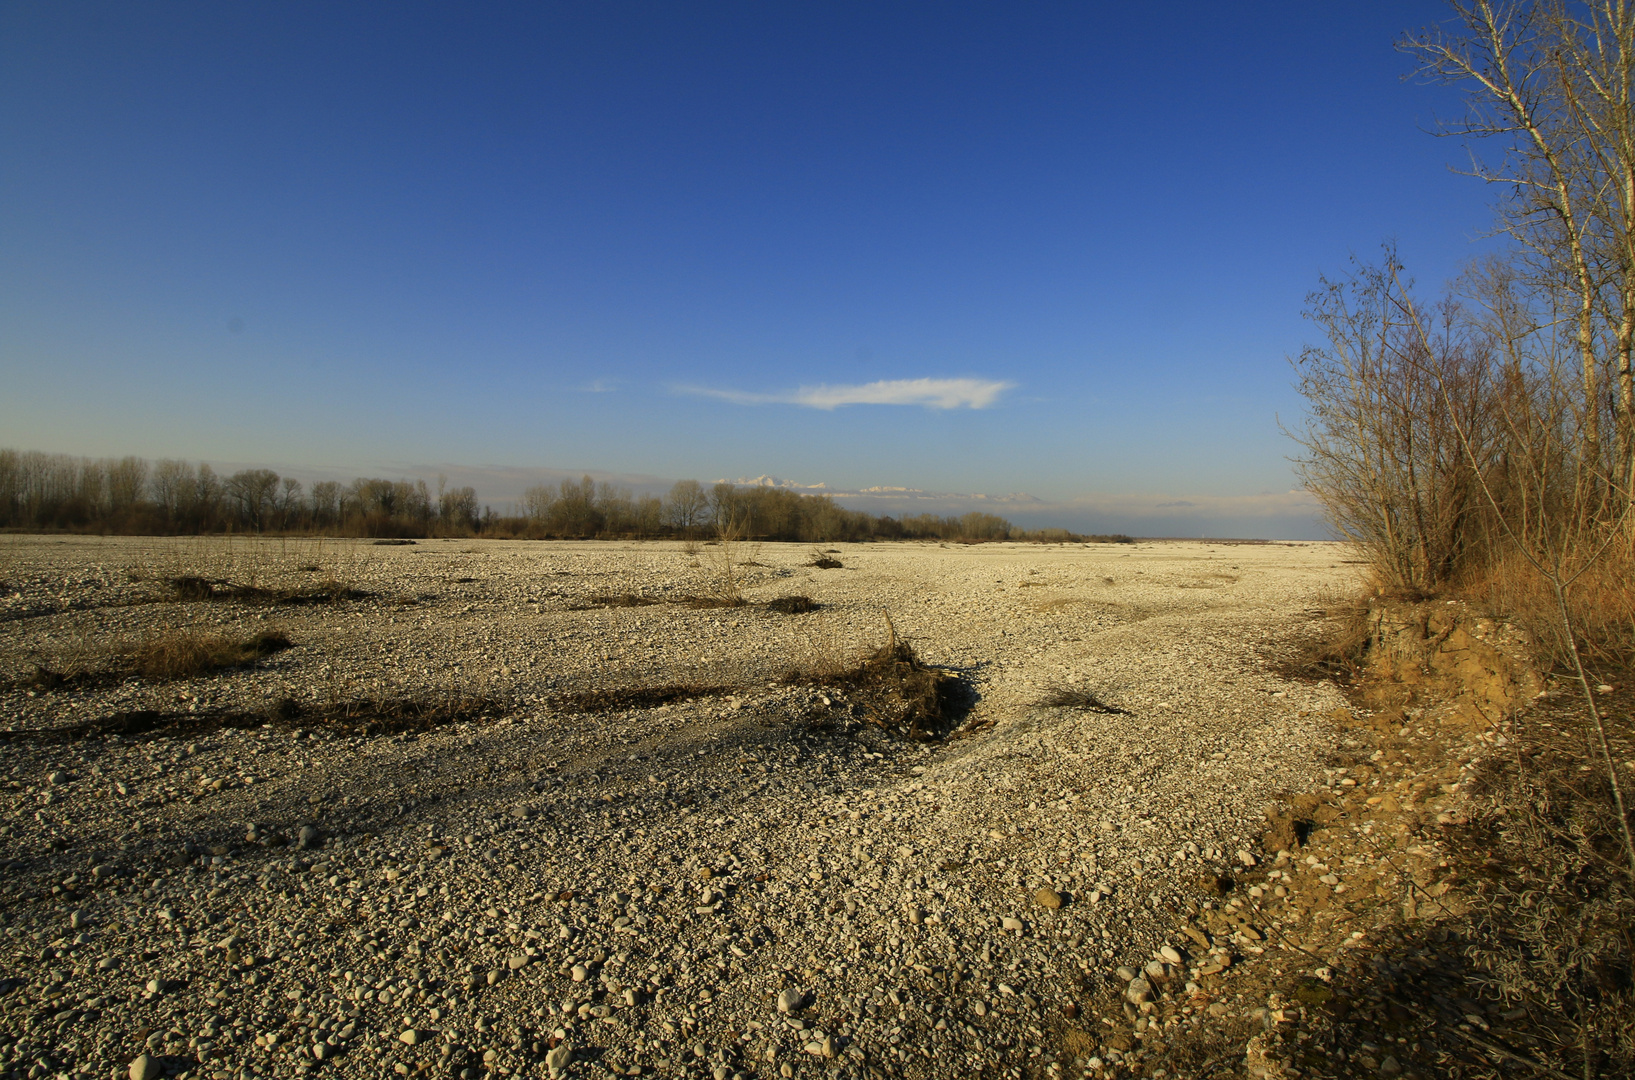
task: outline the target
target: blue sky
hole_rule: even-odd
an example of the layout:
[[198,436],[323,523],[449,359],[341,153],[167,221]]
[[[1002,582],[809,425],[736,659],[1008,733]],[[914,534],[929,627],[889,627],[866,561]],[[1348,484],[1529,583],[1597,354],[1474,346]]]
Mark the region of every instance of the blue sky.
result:
[[1393,238],[1418,280],[1435,286],[1478,251],[1491,216],[1480,184],[1449,172],[1464,150],[1424,130],[1458,105],[1446,91],[1407,83],[1394,39],[1446,15],[1439,3],[906,4],[3,4],[0,18],[0,446],[266,464],[287,472],[488,475],[496,502],[530,469],[709,480],[769,474],[849,492],[877,485],[1037,497],[1035,517],[1083,528],[1129,526],[1162,502],[1179,532],[1312,534],[1276,423],[1301,414],[1285,359],[1313,335],[1299,312],[1317,277]]

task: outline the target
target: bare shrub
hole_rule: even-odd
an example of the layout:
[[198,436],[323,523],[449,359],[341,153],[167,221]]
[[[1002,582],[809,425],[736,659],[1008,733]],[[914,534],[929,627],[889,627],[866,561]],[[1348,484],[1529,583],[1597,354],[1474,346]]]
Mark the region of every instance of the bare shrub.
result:
[[[1388,248],[1381,266],[1358,265],[1344,280],[1321,279],[1320,288],[1308,296],[1307,317],[1323,329],[1328,345],[1306,347],[1293,362],[1298,375],[1297,389],[1310,403],[1310,417],[1301,430],[1289,433],[1305,452],[1295,462],[1305,487],[1318,498],[1332,527],[1359,547],[1383,587],[1430,593],[1454,578],[1472,520],[1482,510],[1474,476],[1491,455],[1491,426],[1485,418],[1488,347],[1450,301],[1436,308],[1434,326],[1420,319],[1393,251]],[[1471,452],[1461,446],[1460,429],[1466,433]]]

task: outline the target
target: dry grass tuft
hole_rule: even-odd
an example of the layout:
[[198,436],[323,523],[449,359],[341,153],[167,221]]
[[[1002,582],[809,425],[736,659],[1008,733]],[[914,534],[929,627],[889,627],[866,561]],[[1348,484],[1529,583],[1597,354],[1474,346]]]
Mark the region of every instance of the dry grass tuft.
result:
[[767,602],[765,606],[767,610],[784,614],[804,614],[818,610],[821,606],[810,597],[803,595],[796,595],[777,598]]
[[1058,684],[1047,687],[1044,694],[1037,703],[1038,707],[1049,708],[1073,708],[1107,714],[1130,715],[1127,710],[1105,703],[1090,691],[1064,684]]
[[830,557],[829,553],[814,550],[812,559],[805,565],[822,569],[832,569],[843,568],[843,563],[838,559]]
[[1296,681],[1311,682],[1330,680],[1343,684],[1354,682],[1366,665],[1370,641],[1369,606],[1363,600],[1343,600],[1329,607],[1309,613],[1320,621],[1289,640],[1280,643],[1275,654],[1268,657],[1270,669],[1281,677]]
[[[1581,656],[1588,662],[1621,667],[1635,663],[1635,554],[1616,544],[1574,581],[1567,595]],[[1527,630],[1533,637],[1544,662],[1570,669],[1571,651],[1562,630],[1553,590],[1547,579],[1520,557],[1513,554],[1461,582],[1460,591]]]
[[195,677],[226,669],[249,666],[268,656],[292,647],[292,641],[281,631],[266,631],[247,640],[183,629],[158,631],[145,636],[129,647],[128,654],[131,668],[140,676],[151,681],[165,681]]

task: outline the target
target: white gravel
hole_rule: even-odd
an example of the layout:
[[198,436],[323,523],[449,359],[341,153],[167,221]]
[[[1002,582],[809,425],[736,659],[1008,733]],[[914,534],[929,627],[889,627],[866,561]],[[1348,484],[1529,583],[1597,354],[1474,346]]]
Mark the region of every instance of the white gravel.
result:
[[[810,615],[660,606],[569,611],[597,594],[694,595],[720,583],[721,549],[652,544],[429,541],[393,548],[352,541],[147,540],[0,536],[0,750],[0,1076],[126,1077],[144,1051],[168,1074],[197,1077],[434,1075],[1023,1076],[1058,1058],[1076,1001],[1174,946],[1178,911],[1197,879],[1251,846],[1273,793],[1315,787],[1335,738],[1319,717],[1344,703],[1331,687],[1286,683],[1269,672],[1261,654],[1355,582],[1340,545],[839,545],[843,570],[810,569],[811,548],[770,544],[736,549],[749,600],[807,593],[824,606]],[[17,735],[145,708],[165,713],[262,712],[286,697],[312,712],[375,698],[489,695],[508,704],[500,718],[399,737],[330,737],[322,724],[51,743]],[[842,695],[776,681],[789,668],[821,669],[884,641],[887,615],[927,662],[959,671],[977,696],[960,737],[918,745],[859,722]],[[32,668],[107,670],[124,639],[183,623],[245,636],[277,625],[297,644],[253,669],[173,684],[82,678],[50,691],[26,686]],[[333,573],[372,598],[309,608],[160,602],[158,578],[185,573],[269,587]],[[592,716],[552,705],[566,692],[673,682],[730,683],[733,693]],[[1057,684],[1089,689],[1124,714],[1034,707]]]

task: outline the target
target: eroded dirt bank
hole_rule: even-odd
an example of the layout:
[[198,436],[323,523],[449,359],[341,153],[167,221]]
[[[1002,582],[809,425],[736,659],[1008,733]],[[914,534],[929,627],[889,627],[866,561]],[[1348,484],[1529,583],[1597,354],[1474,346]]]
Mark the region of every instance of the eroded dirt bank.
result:
[[[1338,691],[1274,676],[1263,654],[1354,587],[1338,545],[841,546],[822,570],[808,548],[770,544],[723,550],[654,544],[152,541],[0,537],[0,750],[6,768],[0,1074],[109,1076],[146,1052],[154,1069],[197,1077],[321,1074],[821,1076],[1098,1075],[1130,1069],[1144,1046],[1261,1005],[1224,990],[1223,961],[1281,948],[1291,975],[1323,964],[1295,947],[1204,929],[1238,912],[1209,883],[1268,870],[1263,809],[1282,793],[1340,789]],[[823,678],[887,639],[886,615],[926,662],[957,672],[967,691],[953,737],[918,743],[869,723],[869,707]],[[167,680],[130,673],[134,647],[177,627],[242,643],[274,630],[291,644],[212,675]],[[1150,1010],[1126,1017],[1114,996],[1154,962]],[[684,605],[734,588],[753,604],[735,609]],[[789,615],[757,604],[801,594],[818,610]],[[1085,691],[1112,711],[1037,705]]]

